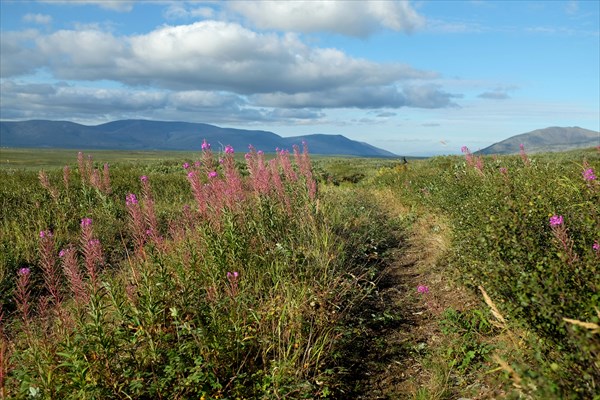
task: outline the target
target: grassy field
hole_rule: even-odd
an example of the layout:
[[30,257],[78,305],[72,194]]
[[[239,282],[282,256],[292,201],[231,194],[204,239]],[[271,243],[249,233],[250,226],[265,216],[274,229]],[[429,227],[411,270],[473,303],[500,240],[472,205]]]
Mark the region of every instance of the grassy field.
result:
[[[0,398],[205,398],[458,398],[593,398],[600,385],[600,299],[599,286],[600,242],[600,155],[597,149],[531,156],[477,157],[464,150],[465,155],[416,160],[310,157],[306,149],[267,155],[252,150],[243,155],[229,148],[217,155],[207,145],[202,152],[135,152],[1,149],[0,188]],[[417,364],[415,375],[403,375]]]

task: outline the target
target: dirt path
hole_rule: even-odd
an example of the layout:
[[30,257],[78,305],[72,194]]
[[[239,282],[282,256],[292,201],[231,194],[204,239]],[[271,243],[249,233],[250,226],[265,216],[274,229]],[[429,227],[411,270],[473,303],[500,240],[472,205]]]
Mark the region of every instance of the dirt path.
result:
[[[437,319],[446,307],[461,309],[477,301],[464,291],[454,286],[446,280],[438,264],[447,248],[449,237],[448,228],[438,216],[418,216],[412,225],[408,236],[392,256],[392,262],[385,270],[378,284],[378,293],[363,305],[357,316],[362,334],[358,336],[352,346],[354,350],[348,368],[348,381],[353,383],[348,398],[371,399],[440,398],[447,394],[447,380],[450,374],[439,370],[432,373],[432,367],[423,365],[424,354],[440,340],[441,335]],[[408,212],[390,201],[385,201],[386,194],[379,193],[387,207],[397,207],[389,213]],[[418,293],[418,286],[427,286],[428,293]],[[419,393],[427,393],[426,397],[419,397]]]

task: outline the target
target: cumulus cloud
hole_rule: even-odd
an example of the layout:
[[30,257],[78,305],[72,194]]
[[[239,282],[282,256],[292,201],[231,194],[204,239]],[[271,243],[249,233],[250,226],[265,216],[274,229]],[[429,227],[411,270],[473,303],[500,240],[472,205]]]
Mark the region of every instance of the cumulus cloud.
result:
[[29,74],[34,72],[39,68],[45,65],[46,59],[43,54],[35,49],[35,41],[39,36],[39,31],[31,29],[17,32],[3,32],[0,36],[0,77],[5,77],[23,75]]
[[267,109],[252,107],[244,98],[231,93],[204,91],[175,91],[146,89],[112,88],[93,88],[73,85],[63,82],[52,84],[25,84],[6,79],[0,85],[0,100],[3,105],[2,112],[3,118],[12,119],[37,118],[62,119],[81,118],[85,119],[103,117],[108,120],[127,118],[152,118],[174,120],[182,119],[201,122],[236,122],[285,121],[292,123],[301,120],[313,120],[325,117],[321,111],[309,109]]
[[52,17],[49,15],[28,13],[23,16],[22,21],[27,22],[34,23],[42,25],[47,25],[52,23]]
[[[338,49],[310,47],[291,34],[258,33],[247,29],[238,24],[213,21],[201,21],[189,25],[165,26],[143,35],[121,37],[96,29],[72,30],[61,30],[48,35],[38,37],[35,42],[39,51],[57,78],[73,80],[113,80],[132,85],[155,85],[171,89],[226,90],[238,93],[259,93],[280,92],[290,94],[304,91],[325,90],[346,85],[386,85],[400,80],[436,78],[437,73],[420,70],[398,63],[382,64],[351,57]],[[21,61],[10,58],[7,63],[18,63]],[[19,68],[8,68],[13,72]]]
[[333,108],[357,108],[364,109],[409,107],[430,108],[457,106],[451,99],[461,95],[455,95],[445,92],[435,85],[425,85],[423,86],[408,86],[401,90],[393,86],[348,86],[327,90],[289,94],[279,92],[255,95],[252,99],[258,105],[272,107],[297,108],[308,107]]
[[[453,99],[460,96],[446,92],[439,86],[428,84],[440,77],[436,72],[417,69],[402,63],[381,63],[353,57],[337,49],[316,47],[305,43],[297,34],[253,31],[237,23],[207,20],[183,25],[164,25],[144,34],[118,35],[99,26],[87,26],[44,33],[38,31],[4,32],[1,37],[2,108],[4,117],[21,112],[23,118],[38,112],[37,117],[49,116],[45,112],[68,117],[68,110],[83,115],[104,114],[119,118],[135,115],[148,117],[195,120],[210,116],[210,121],[268,121],[283,120],[293,122],[323,119],[325,115],[322,110],[331,108],[392,109],[403,107],[433,108],[455,106]],[[14,80],[39,73],[70,84],[28,85]]]
[[121,12],[130,12],[133,8],[134,1],[122,0],[44,0],[41,2],[58,5],[95,5],[101,8],[114,11]]
[[408,1],[313,1],[265,1],[254,2],[229,2],[228,5],[231,10],[242,15],[258,28],[307,33],[318,32],[329,32],[358,37],[366,37],[378,30],[385,28],[408,33],[413,31],[424,25],[425,19],[414,10]]
[[212,8],[208,7],[202,7],[188,8],[186,4],[182,2],[178,2],[174,3],[170,3],[163,13],[164,17],[171,20],[178,19],[203,18],[210,18],[214,16],[215,12]]

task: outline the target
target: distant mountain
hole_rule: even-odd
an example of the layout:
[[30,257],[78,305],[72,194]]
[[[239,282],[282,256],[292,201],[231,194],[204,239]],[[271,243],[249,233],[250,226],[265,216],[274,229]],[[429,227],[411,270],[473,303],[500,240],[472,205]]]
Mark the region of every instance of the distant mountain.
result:
[[272,132],[257,130],[247,130],[218,127],[210,124],[140,120],[121,120],[94,126],[90,126],[64,121],[30,120],[28,121],[0,121],[0,146],[7,147],[97,149],[146,150],[200,150],[203,138],[210,142],[215,150],[230,144],[236,150],[245,152],[250,144],[258,150],[274,152],[276,148],[291,149],[294,144],[301,145],[302,141],[307,141],[310,153],[329,155],[347,155],[371,157],[394,157],[393,153],[377,148],[366,143],[351,140],[341,135],[316,134],[297,137],[284,138]]
[[492,145],[477,152],[480,154],[514,154],[520,151],[519,145],[523,144],[527,153],[551,152],[555,152],[581,148],[593,147],[600,145],[600,134],[599,132],[577,127],[550,127],[548,128],[535,130],[527,133],[517,135]]

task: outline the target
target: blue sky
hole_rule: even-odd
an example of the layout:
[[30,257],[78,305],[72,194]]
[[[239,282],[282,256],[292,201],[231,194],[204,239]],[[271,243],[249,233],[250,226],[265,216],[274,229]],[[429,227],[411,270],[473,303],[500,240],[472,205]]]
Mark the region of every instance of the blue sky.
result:
[[96,124],[124,118],[137,118],[211,123],[219,126],[269,130],[284,136],[318,133],[340,134],[404,155],[456,154],[464,144],[474,151],[517,134],[550,126],[577,126],[600,131],[600,2],[595,0],[565,1],[291,1],[15,1],[0,1],[1,34],[0,63],[0,118],[4,120],[47,119]]

